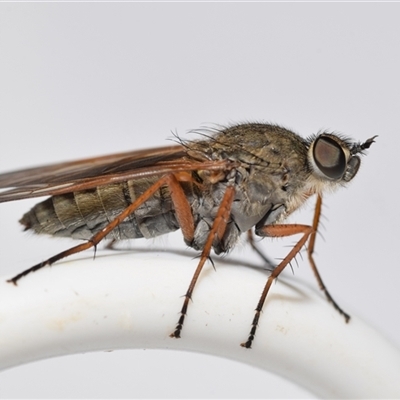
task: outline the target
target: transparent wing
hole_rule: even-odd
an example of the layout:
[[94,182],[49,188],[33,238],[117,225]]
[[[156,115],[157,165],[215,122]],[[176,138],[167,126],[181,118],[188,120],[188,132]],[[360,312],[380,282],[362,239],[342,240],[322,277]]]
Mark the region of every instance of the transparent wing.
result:
[[88,189],[108,184],[150,176],[159,175],[171,172],[190,171],[199,169],[222,170],[226,168],[227,162],[220,162],[208,161],[202,162],[196,161],[187,156],[185,147],[180,145],[128,152],[84,159],[75,161],[59,163],[0,174],[0,189],[7,189],[0,192],[0,202],[36,197],[59,194]]

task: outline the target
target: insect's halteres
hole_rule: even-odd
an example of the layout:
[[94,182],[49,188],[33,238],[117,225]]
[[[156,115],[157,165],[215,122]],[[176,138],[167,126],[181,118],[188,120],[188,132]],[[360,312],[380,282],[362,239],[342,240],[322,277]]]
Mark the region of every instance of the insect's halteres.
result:
[[[186,294],[178,323],[171,337],[180,337],[192,292],[205,262],[213,249],[216,254],[225,253],[233,248],[241,234],[254,228],[255,234],[261,237],[280,237],[298,234],[303,235],[286,257],[274,268],[267,281],[256,309],[249,336],[242,346],[250,348],[254,339],[261,311],[271,284],[308,241],[307,251],[311,265],[320,287],[333,305],[347,322],[350,317],[341,309],[329,294],[317,270],[312,256],[321,209],[322,192],[342,186],[354,178],[360,166],[360,154],[374,142],[374,137],[362,143],[355,143],[340,135],[326,132],[304,139],[287,129],[275,125],[256,123],[247,123],[220,129],[196,131],[201,135],[201,140],[193,141],[178,139],[179,145],[149,150],[135,151],[23,170],[0,175],[0,188],[10,188],[0,193],[0,202],[50,195],[48,199],[35,206],[19,220],[24,227],[38,233],[84,240],[86,241],[26,270],[12,278],[10,282],[16,284],[23,276],[70,255],[95,246],[104,238],[119,240],[137,238],[150,238],[180,229],[187,245],[201,252],[200,260]],[[312,195],[316,195],[317,203],[313,225],[283,224],[285,218],[298,208]]]

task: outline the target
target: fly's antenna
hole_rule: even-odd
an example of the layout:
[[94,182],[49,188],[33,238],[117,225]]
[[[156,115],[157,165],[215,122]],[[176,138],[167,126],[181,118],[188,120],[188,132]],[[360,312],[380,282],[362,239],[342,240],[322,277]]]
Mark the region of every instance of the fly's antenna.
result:
[[375,141],[374,139],[379,136],[377,135],[376,135],[371,138],[367,140],[363,143],[355,143],[351,149],[351,154],[354,155],[358,153],[362,153],[362,152],[370,147]]

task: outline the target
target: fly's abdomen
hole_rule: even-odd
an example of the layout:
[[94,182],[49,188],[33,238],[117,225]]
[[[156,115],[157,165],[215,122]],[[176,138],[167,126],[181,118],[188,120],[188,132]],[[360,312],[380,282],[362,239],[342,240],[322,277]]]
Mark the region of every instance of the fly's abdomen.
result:
[[[80,239],[88,239],[107,225],[155,182],[148,179],[142,179],[103,186],[88,190],[54,196],[34,206],[29,212],[24,215],[20,221],[27,229],[31,229],[37,233]],[[119,240],[144,237],[149,238],[167,233],[179,229],[168,188],[162,187],[152,197],[142,204],[116,228],[110,234],[108,238]]]

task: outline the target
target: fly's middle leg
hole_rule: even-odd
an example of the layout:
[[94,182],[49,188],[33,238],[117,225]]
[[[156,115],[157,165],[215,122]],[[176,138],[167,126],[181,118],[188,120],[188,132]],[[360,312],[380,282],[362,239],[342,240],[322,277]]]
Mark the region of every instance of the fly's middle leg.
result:
[[210,254],[214,240],[222,239],[223,235],[224,235],[229,218],[234,197],[235,191],[234,187],[229,186],[226,190],[222,200],[210,231],[208,235],[207,240],[201,254],[199,263],[196,269],[186,293],[180,316],[174,332],[169,337],[180,338],[190,299],[191,299],[194,288],[204,265]]

